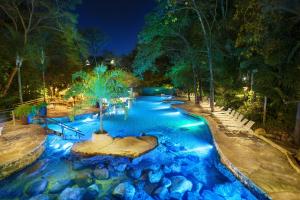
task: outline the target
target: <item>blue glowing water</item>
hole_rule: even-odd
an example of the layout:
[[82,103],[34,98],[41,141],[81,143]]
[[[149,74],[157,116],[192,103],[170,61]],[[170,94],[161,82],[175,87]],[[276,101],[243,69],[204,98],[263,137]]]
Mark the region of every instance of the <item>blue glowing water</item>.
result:
[[[162,102],[167,97],[139,97],[132,105],[126,118],[124,114],[106,115],[104,119],[104,128],[112,137],[139,136],[143,134],[157,136],[160,144],[156,149],[138,158],[131,160],[124,158],[103,157],[81,158],[71,155],[70,150],[74,143],[54,135],[48,136],[46,146],[46,151],[39,160],[32,165],[0,182],[0,199],[28,199],[33,196],[37,196],[31,199],[69,199],[64,197],[77,193],[73,199],[118,199],[117,197],[125,199],[193,199],[222,200],[226,199],[235,200],[242,199],[253,200],[257,198],[248,190],[220,163],[208,128],[204,120],[186,115],[171,107],[172,102]],[[70,126],[76,128],[84,133],[84,140],[90,139],[92,134],[99,128],[99,120],[96,115],[86,115],[73,122],[64,122]],[[54,130],[61,131],[59,126],[52,124],[48,127]],[[126,182],[126,191],[117,190],[123,186],[118,184]],[[103,170],[109,173],[99,178],[99,171]],[[67,132],[71,137],[73,132]]]

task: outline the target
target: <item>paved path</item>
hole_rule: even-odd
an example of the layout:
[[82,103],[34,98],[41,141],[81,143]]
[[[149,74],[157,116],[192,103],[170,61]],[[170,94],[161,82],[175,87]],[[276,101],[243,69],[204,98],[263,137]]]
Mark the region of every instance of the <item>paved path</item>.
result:
[[[295,171],[290,165],[285,155],[270,145],[256,137],[246,134],[237,134],[239,135],[232,134],[224,129],[220,128],[218,120],[211,115],[210,112],[205,109],[190,102],[174,106],[184,109],[190,113],[202,116],[207,120],[216,143],[222,161],[231,171],[242,179],[244,175],[252,180],[254,184],[255,184],[269,195],[273,200],[300,200],[300,174]],[[238,175],[242,172],[242,176]]]
[[10,125],[5,126],[1,136],[0,137],[0,179],[8,176],[16,171],[20,170],[32,163],[43,153],[44,149],[44,144],[46,137],[45,133],[43,128],[37,125],[15,125],[17,126]]

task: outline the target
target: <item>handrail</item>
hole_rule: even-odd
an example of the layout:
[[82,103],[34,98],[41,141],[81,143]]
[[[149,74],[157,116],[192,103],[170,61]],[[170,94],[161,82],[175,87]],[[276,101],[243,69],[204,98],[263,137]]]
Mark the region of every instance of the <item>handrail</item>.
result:
[[[84,135],[81,131],[67,125],[59,121],[52,118],[45,118],[46,122],[47,120],[50,121],[51,121],[60,126],[63,128],[65,128],[76,133],[79,139],[80,139],[81,136],[85,136]],[[64,134],[63,131],[65,129],[62,129],[62,134]]]

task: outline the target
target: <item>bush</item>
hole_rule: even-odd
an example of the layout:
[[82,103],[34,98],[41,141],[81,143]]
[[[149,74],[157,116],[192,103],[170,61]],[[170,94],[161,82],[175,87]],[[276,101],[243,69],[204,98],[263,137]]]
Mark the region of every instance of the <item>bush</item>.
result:
[[33,113],[36,113],[36,108],[35,106],[23,104],[24,105],[20,105],[16,108],[15,108],[14,112],[15,116],[19,118],[28,116],[29,115]]

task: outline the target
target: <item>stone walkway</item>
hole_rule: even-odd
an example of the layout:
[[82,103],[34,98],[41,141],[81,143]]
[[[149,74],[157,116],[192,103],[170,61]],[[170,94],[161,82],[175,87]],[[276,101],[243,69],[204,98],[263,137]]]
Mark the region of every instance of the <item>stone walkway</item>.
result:
[[43,153],[44,149],[44,144],[46,137],[45,133],[43,128],[37,125],[15,125],[17,126],[10,125],[6,125],[0,137],[0,179],[2,179],[17,171],[22,169],[28,165],[32,163]]
[[[68,108],[67,106],[59,105],[54,106],[56,107],[52,106],[48,106],[47,113],[47,117],[52,118],[64,117],[69,116],[72,114],[73,110],[72,108]],[[87,108],[83,108],[75,114],[77,115],[91,113],[99,112],[99,109],[95,107],[85,107]]]
[[131,137],[117,138],[113,138],[107,134],[93,134],[93,137],[91,141],[82,142],[74,144],[72,148],[72,152],[80,155],[85,156],[108,155],[135,158],[140,156],[148,152],[156,147],[158,143],[157,138],[152,136]]
[[300,174],[293,169],[289,163],[285,155],[267,143],[252,135],[246,134],[232,134],[224,129],[220,128],[218,120],[211,115],[209,111],[190,102],[186,102],[185,104],[176,105],[174,106],[185,110],[190,113],[204,117],[208,123],[213,136],[222,161],[236,176],[240,178],[242,182],[247,182],[247,176],[256,185],[269,195],[274,200],[300,200]]

